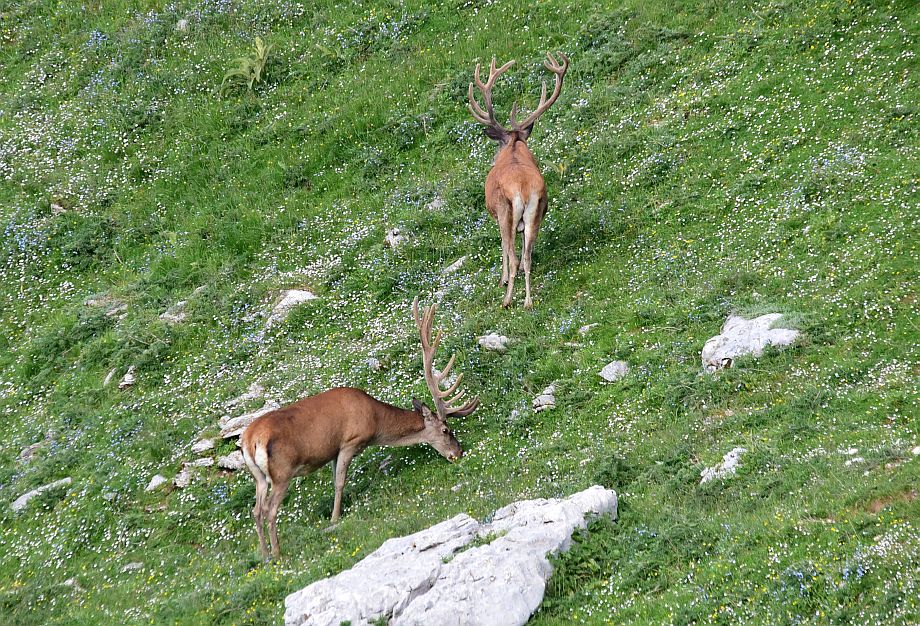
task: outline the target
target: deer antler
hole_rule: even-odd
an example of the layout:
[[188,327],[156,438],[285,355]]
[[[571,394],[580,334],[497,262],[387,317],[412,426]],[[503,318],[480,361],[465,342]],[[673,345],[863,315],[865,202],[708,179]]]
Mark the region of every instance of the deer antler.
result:
[[[455,406],[464,396],[464,391],[457,391],[464,374],[459,374],[453,384],[445,390],[441,390],[441,383],[448,375],[455,362],[456,354],[452,355],[444,369],[440,373],[435,373],[433,365],[435,354],[439,346],[442,336],[440,329],[432,342],[431,336],[433,319],[436,308],[435,303],[426,308],[420,317],[417,297],[413,300],[413,317],[419,330],[425,379],[434,401],[438,415],[445,420],[449,417],[464,417],[473,412],[479,406],[479,397],[474,398],[462,406]],[[454,396],[445,401],[445,397]]]
[[548,51],[546,54],[547,58],[544,62],[544,65],[547,69],[555,74],[555,83],[553,92],[548,101],[546,98],[547,89],[545,80],[543,81],[540,102],[537,108],[521,123],[516,122],[516,118],[517,109],[516,104],[512,109],[510,120],[512,130],[519,130],[524,129],[534,124],[537,120],[546,110],[552,106],[557,99],[561,91],[563,78],[567,71],[569,64],[569,60],[562,52],[556,52],[562,61],[561,65]]
[[481,107],[474,97],[473,92],[474,83],[470,82],[468,93],[470,111],[477,122],[507,132],[496,120],[492,100],[491,91],[496,79],[514,64],[514,59],[496,69],[496,60],[493,56],[490,66],[490,74],[486,83],[482,82],[480,76],[480,63],[475,66],[474,80],[476,85],[482,94],[485,105],[485,109]]

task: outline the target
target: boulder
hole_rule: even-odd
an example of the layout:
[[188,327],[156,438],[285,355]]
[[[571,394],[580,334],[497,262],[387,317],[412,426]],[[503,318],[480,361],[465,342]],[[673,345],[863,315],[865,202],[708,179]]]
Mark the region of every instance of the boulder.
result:
[[[352,568],[332,577],[318,581],[286,598],[285,624],[293,625],[337,626],[345,621],[362,626],[383,618],[392,626],[413,624],[518,625],[525,624],[542,600],[546,583],[552,571],[548,556],[568,549],[574,529],[585,527],[587,515],[607,514],[616,517],[617,495],[598,485],[565,499],[540,499],[514,503],[497,511],[489,524],[481,524],[464,513],[413,535],[391,539]],[[482,541],[483,545],[470,546],[474,539]]]
[[767,345],[782,347],[792,344],[801,333],[793,329],[772,328],[773,324],[781,318],[782,314],[767,314],[748,321],[740,316],[729,316],[723,326],[720,334],[713,337],[706,341],[701,354],[703,367],[710,373],[731,366],[735,358],[748,354],[759,357]]
[[67,477],[42,486],[41,486],[26,493],[20,496],[10,504],[13,511],[17,513],[21,512],[33,498],[45,492],[63,487],[68,486],[72,483],[71,477]]
[[251,400],[261,398],[264,394],[264,388],[257,382],[253,382],[249,387],[246,392],[237,397],[227,401],[224,406],[228,409],[232,409],[239,404],[247,402]]
[[607,382],[613,382],[625,377],[629,370],[629,366],[625,361],[617,360],[618,361],[613,361],[604,366],[605,367],[597,374]]

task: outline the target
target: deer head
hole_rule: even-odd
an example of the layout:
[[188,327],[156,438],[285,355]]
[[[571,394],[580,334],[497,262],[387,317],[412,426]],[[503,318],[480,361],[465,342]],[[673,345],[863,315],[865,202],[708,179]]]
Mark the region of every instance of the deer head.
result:
[[[483,133],[503,146],[513,140],[526,141],[529,137],[536,122],[542,114],[554,104],[560,94],[564,75],[568,71],[569,60],[563,53],[557,52],[560,62],[547,51],[544,66],[555,75],[554,89],[551,96],[547,99],[547,83],[543,80],[540,102],[536,109],[521,122],[517,122],[517,102],[513,104],[510,116],[510,128],[506,128],[497,122],[492,101],[492,89],[497,78],[516,62],[512,60],[497,68],[495,56],[491,61],[488,81],[483,83],[480,76],[480,63],[475,66],[474,81],[470,83],[468,93],[469,109],[475,120],[485,126]],[[474,96],[474,83],[481,93],[485,107],[481,106]]]
[[447,377],[455,362],[456,355],[452,355],[443,370],[436,372],[434,368],[434,358],[443,335],[440,329],[432,341],[432,325],[436,307],[435,303],[428,307],[420,315],[417,297],[413,303],[413,316],[419,331],[422,355],[424,376],[435,406],[435,413],[417,399],[413,399],[413,405],[416,411],[420,411],[425,419],[425,440],[449,460],[454,461],[462,456],[462,451],[447,422],[448,418],[466,416],[475,411],[479,404],[479,397],[474,398],[462,405],[458,405],[466,393],[458,389],[463,377],[462,373],[445,389],[441,389],[441,384]]

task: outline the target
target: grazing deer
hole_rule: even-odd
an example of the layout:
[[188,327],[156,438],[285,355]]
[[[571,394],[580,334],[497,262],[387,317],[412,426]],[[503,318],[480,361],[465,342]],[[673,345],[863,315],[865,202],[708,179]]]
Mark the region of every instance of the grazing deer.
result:
[[547,209],[547,196],[544,180],[537,164],[526,143],[537,120],[558,98],[570,61],[560,51],[561,65],[549,52],[543,66],[555,74],[555,85],[550,99],[546,98],[546,84],[544,80],[539,106],[521,123],[516,121],[517,103],[513,104],[510,116],[510,129],[506,129],[496,121],[491,92],[497,78],[514,64],[513,60],[496,69],[496,61],[493,57],[487,82],[483,83],[480,77],[480,64],[475,65],[474,81],[482,95],[485,107],[480,106],[473,94],[474,82],[469,85],[469,108],[475,120],[485,126],[484,134],[500,144],[485,184],[486,207],[499,226],[502,243],[502,271],[500,284],[508,284],[502,307],[509,307],[519,263],[515,254],[516,232],[524,231],[520,267],[524,270],[526,291],[525,308],[532,309],[530,273],[532,250],[543,218]]
[[480,399],[475,398],[461,406],[456,406],[465,392],[457,390],[462,378],[462,373],[446,391],[440,386],[455,362],[455,354],[440,373],[434,370],[433,360],[442,336],[440,330],[432,342],[431,331],[435,308],[432,304],[420,317],[417,299],[413,302],[413,315],[420,334],[425,379],[434,401],[435,413],[417,399],[412,400],[413,410],[404,410],[377,400],[362,390],[353,388],[335,388],[304,399],[259,417],[243,433],[241,443],[244,459],[256,482],[256,501],[253,513],[262,556],[268,555],[263,529],[267,517],[272,556],[280,557],[276,522],[279,509],[293,477],[306,475],[333,460],[335,496],[331,521],[334,526],[341,514],[342,494],[350,461],[369,445],[400,446],[428,443],[451,462],[460,458],[464,452],[447,423],[447,418],[467,416],[477,408]]

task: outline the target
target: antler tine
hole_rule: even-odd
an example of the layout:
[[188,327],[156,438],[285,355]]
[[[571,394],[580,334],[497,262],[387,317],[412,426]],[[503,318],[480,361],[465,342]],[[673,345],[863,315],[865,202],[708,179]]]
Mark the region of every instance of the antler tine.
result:
[[512,129],[517,130],[526,128],[534,124],[537,120],[546,110],[552,106],[560,94],[564,75],[566,74],[569,64],[569,59],[561,52],[557,52],[558,56],[563,60],[561,65],[548,51],[546,54],[547,58],[544,62],[544,65],[547,69],[555,74],[555,81],[553,93],[547,101],[546,96],[546,85],[544,80],[539,106],[521,123],[512,122]]
[[[463,379],[463,373],[458,374],[453,383],[447,389],[441,390],[440,385],[441,381],[447,376],[456,361],[456,353],[451,356],[444,370],[436,374],[434,370],[434,357],[444,334],[440,329],[432,342],[431,338],[433,319],[436,309],[436,304],[429,305],[420,315],[418,304],[418,297],[413,300],[413,316],[419,331],[422,351],[423,371],[427,385],[434,401],[436,410],[441,419],[446,419],[451,416],[465,416],[472,412],[478,404],[478,399],[459,408],[453,405],[463,397],[464,391],[457,391]],[[444,398],[454,396],[451,400],[445,403]]]
[[[489,70],[489,77],[484,84],[481,78],[481,64],[475,65],[474,82],[469,83],[468,96],[469,103],[468,107],[476,121],[487,126],[491,126],[502,130],[506,130],[496,121],[492,100],[491,91],[497,78],[515,63],[514,59],[496,69],[496,59],[493,55]],[[485,107],[481,106],[476,100],[473,94],[474,83],[482,94]]]

